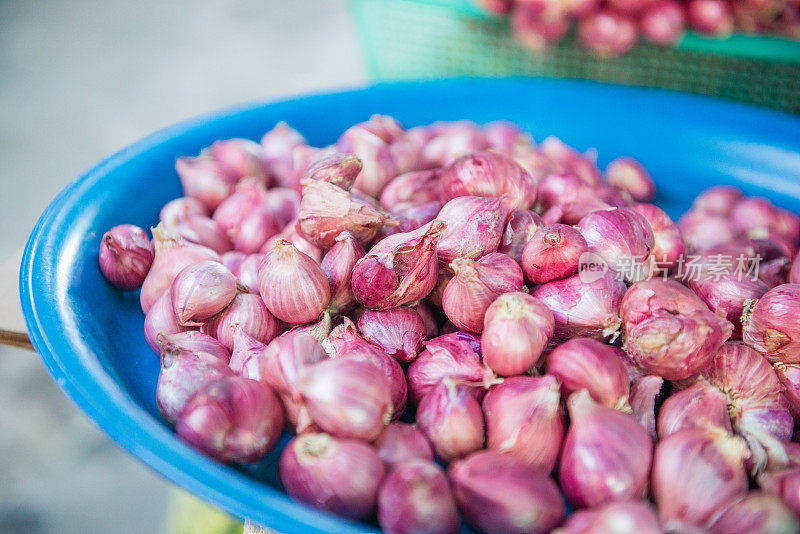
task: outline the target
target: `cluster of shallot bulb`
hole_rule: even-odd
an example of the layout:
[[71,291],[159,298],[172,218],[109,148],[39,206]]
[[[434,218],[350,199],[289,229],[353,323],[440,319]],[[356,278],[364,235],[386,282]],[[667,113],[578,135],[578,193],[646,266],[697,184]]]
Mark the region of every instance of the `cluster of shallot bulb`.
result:
[[623,156],[600,171],[593,158],[552,137],[536,144],[511,123],[442,123],[406,129],[390,117],[376,116],[345,131],[334,146],[315,148],[287,124],[279,124],[258,143],[240,139],[218,141],[195,157],[180,158],[176,166],[186,195],[165,205],[151,236],[130,224],[112,228],[100,242],[100,268],[112,286],[140,292],[147,342],[160,355],[161,369],[156,388],[157,407],[181,440],[223,463],[256,463],[272,450],[285,429],[295,435],[280,453],[279,477],[293,499],[353,520],[377,521],[386,532],[456,533],[462,521],[486,533],[799,532],[800,445],[792,439],[800,410],[800,217],[726,185],[705,190],[677,223],[653,203],[656,186],[643,165]]
[[705,36],[721,39],[728,37],[735,31],[753,34],[769,34],[800,40],[800,3],[793,0],[477,0],[485,9],[497,15],[510,15],[513,32],[518,44],[538,54],[565,38],[574,22],[577,37],[582,46],[595,55],[608,57],[621,55],[630,51],[641,38],[649,44],[665,47],[675,46],[682,38],[687,28]]

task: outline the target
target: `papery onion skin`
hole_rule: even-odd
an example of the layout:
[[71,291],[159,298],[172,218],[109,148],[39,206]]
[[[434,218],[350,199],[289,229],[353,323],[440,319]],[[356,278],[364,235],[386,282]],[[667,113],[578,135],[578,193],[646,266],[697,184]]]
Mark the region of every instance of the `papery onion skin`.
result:
[[704,381],[700,381],[688,388],[673,394],[667,398],[660,408],[657,419],[657,428],[658,436],[662,440],[670,435],[687,428],[707,428],[714,427],[721,428],[730,433],[732,429],[727,409],[727,396],[719,390]]
[[790,270],[792,265],[788,258],[783,257],[765,262],[759,267],[758,278],[766,284],[769,290],[780,285],[791,282],[790,277]]
[[794,534],[800,531],[796,518],[790,509],[778,497],[759,491],[750,491],[745,497],[728,508],[723,513],[710,527],[711,534]]
[[481,332],[484,325],[484,318],[488,308],[497,297],[508,292],[517,292],[522,289],[523,281],[522,268],[512,259],[503,253],[490,253],[476,261],[469,258],[458,258],[450,264],[456,276],[448,282],[443,294],[442,306],[445,313],[452,322],[461,329],[473,332]]
[[212,211],[226,198],[230,195],[235,184],[238,180],[238,177],[226,176],[220,168],[219,164],[209,157],[202,155],[198,157],[180,157],[176,159],[175,169],[180,179],[183,192],[186,197],[194,198],[201,202],[207,210]]
[[321,262],[323,255],[323,250],[318,247],[306,239],[306,237],[299,232],[297,220],[292,220],[282,229],[280,233],[268,239],[261,248],[259,252],[265,254],[273,250],[276,244],[279,240],[284,239],[295,245],[296,248],[310,257],[317,263]]
[[783,455],[779,442],[790,440],[793,429],[793,421],[782,394],[782,385],[774,369],[760,353],[742,343],[727,342],[717,353],[702,374],[703,379],[728,396],[727,408],[734,430],[746,439],[751,450],[747,466],[756,473],[765,467],[771,455],[779,454]]
[[423,433],[413,425],[396,422],[389,424],[375,441],[374,445],[380,457],[386,464],[388,469],[395,467],[414,460],[422,460],[433,461],[433,450],[430,443]]
[[642,426],[630,415],[595,403],[585,389],[570,396],[567,402],[571,423],[564,442],[559,469],[559,481],[568,500],[577,508],[595,507],[609,502],[643,498],[647,492],[653,451],[653,444],[651,438]]
[[[327,358],[325,351],[319,341],[309,335],[294,331],[289,331],[276,338],[268,344],[259,363],[259,371],[260,379],[266,382],[280,397],[284,405],[290,423],[306,425],[309,421],[298,421],[297,418],[300,414],[302,401],[298,385],[301,376],[306,368]],[[303,418],[308,418],[306,413]]]
[[572,174],[591,187],[595,188],[601,185],[601,174],[595,163],[596,157],[591,151],[583,154],[572,148],[556,137],[551,136],[546,138],[540,143],[539,148],[540,152],[549,158],[556,169],[560,172],[566,172]]
[[631,413],[631,408],[629,403],[630,385],[627,369],[612,348],[591,338],[574,338],[560,345],[550,352],[547,359],[547,373],[559,380],[565,398],[579,390],[586,389],[595,401],[605,406]]
[[422,318],[425,330],[425,340],[429,340],[439,335],[439,328],[435,317],[429,305],[422,301],[418,301],[417,303],[413,303],[409,306],[413,309],[415,309],[420,316]]
[[353,292],[358,302],[370,309],[383,310],[410,303],[423,298],[429,294],[436,284],[438,276],[436,246],[446,226],[444,222],[437,219],[425,226],[412,232],[390,235],[379,242],[353,267],[352,282]]
[[163,295],[168,292],[175,278],[181,270],[190,265],[200,261],[209,260],[219,261],[219,254],[206,247],[186,242],[176,237],[160,225],[152,230],[155,255],[150,269],[142,285],[140,296],[140,302],[143,310],[146,315],[155,302]]
[[356,154],[362,160],[363,168],[354,182],[353,187],[375,198],[379,197],[382,190],[397,175],[399,170],[389,145],[385,140],[363,127],[356,125],[344,132],[337,143],[337,149],[343,152]]
[[213,219],[220,229],[224,231],[236,248],[247,253],[255,253],[269,237],[278,233],[280,229],[278,222],[266,209],[265,201],[267,192],[263,185],[254,179],[248,178],[238,184],[234,193],[224,200],[214,211]]
[[369,204],[355,199],[352,194],[334,184],[306,179],[301,183],[303,190],[298,218],[299,228],[308,240],[320,248],[327,249],[335,244],[337,236],[347,230],[363,245],[368,244],[388,219],[386,215]]
[[739,342],[726,342],[714,356],[709,364],[703,371],[701,375],[706,381],[729,395],[734,409],[729,411],[734,418],[747,409],[759,407],[782,407],[783,403],[780,395],[782,388],[779,379],[772,367],[761,354],[746,345]]
[[388,381],[390,390],[391,410],[391,420],[397,420],[402,414],[406,406],[408,391],[407,382],[402,368],[399,363],[382,349],[364,341],[345,348],[334,357],[348,357],[367,362],[375,366]]
[[111,284],[120,289],[128,291],[138,289],[144,281],[153,262],[154,254],[153,246],[143,229],[133,225],[117,225],[104,234],[99,247],[99,265],[104,276]]
[[633,415],[647,432],[655,442],[658,438],[656,426],[656,404],[660,398],[664,382],[663,378],[652,375],[647,375],[634,380],[631,384],[629,401]]
[[788,282],[794,284],[800,284],[800,253],[795,257],[792,263],[790,271],[788,277]]
[[384,311],[366,310],[358,320],[358,328],[366,340],[378,346],[391,356],[400,362],[407,363],[413,361],[421,350],[425,339],[425,325],[421,316],[412,308],[403,306]]
[[564,340],[577,336],[591,337],[602,340],[607,338],[619,330],[621,324],[619,308],[626,290],[625,284],[610,272],[606,272],[595,280],[585,283],[581,280],[581,274],[577,274],[565,279],[549,282],[538,287],[532,295],[545,303],[553,313],[555,321],[554,338]]
[[437,458],[445,462],[460,458],[483,447],[485,425],[480,405],[466,388],[461,387],[451,378],[445,378],[431,389],[419,404],[417,411],[417,425],[430,441]]
[[637,204],[631,208],[641,215],[651,227],[654,237],[654,244],[651,254],[652,260],[656,262],[656,266],[663,269],[673,267],[686,252],[686,244],[675,222],[660,208],[652,204]]
[[650,279],[635,283],[625,294],[620,309],[621,316],[625,324],[626,338],[626,348],[637,364],[651,374],[655,374],[671,380],[685,379],[697,374],[709,361],[726,340],[730,338],[734,327],[730,322],[712,313],[694,293],[673,280]]
[[523,252],[526,245],[543,225],[541,217],[533,211],[517,209],[510,213],[508,220],[498,251],[508,255],[521,264]]
[[[576,224],[586,215],[597,210],[606,210],[612,208],[609,204],[599,198],[594,190],[579,178],[571,174],[555,173],[547,176],[540,182],[537,194],[539,208],[543,214],[543,219],[546,224],[558,222],[566,224]],[[560,213],[559,220],[550,220],[546,217],[548,210],[558,209]]]
[[234,337],[231,329],[232,325],[237,324],[251,336],[263,343],[268,343],[282,332],[283,328],[281,324],[268,310],[259,295],[251,293],[238,293],[228,307],[218,314],[205,321],[202,327],[203,331],[213,336],[231,351]]
[[216,357],[221,360],[229,361],[232,355],[225,346],[212,337],[197,331],[187,331],[173,334],[160,333],[157,337],[157,342],[160,349],[158,353],[162,353],[168,349],[178,350],[176,349],[192,352],[204,352]]
[[393,179],[384,189],[380,198],[380,205],[387,210],[392,210],[399,204],[410,202],[414,204],[419,204],[442,200],[442,195],[440,185],[441,170],[436,169],[407,172]]
[[659,442],[655,450],[651,482],[653,495],[659,511],[659,515],[666,528],[679,528],[683,525],[706,528],[731,504],[746,493],[749,485],[743,462],[747,449],[741,438],[732,436],[718,428],[694,428],[680,430]]
[[255,380],[261,380],[261,360],[266,350],[266,345],[251,336],[239,325],[235,323],[231,328],[233,335],[234,342],[229,365],[232,370],[238,375]]
[[386,474],[383,463],[372,447],[360,441],[335,438],[327,434],[309,433],[298,436],[288,443],[280,457],[278,469],[281,482],[289,495],[294,499],[314,506],[319,509],[352,519],[361,519],[369,515],[374,509],[380,484]]
[[493,373],[484,366],[481,360],[480,338],[470,333],[457,331],[453,333],[445,334],[425,342],[425,349],[409,367],[407,373],[408,384],[413,400],[418,403],[437,384],[444,378],[451,377],[460,383],[472,385],[476,388],[489,387],[494,378]]
[[569,516],[563,526],[554,530],[552,534],[661,534],[665,532],[660,523],[657,515],[650,505],[644,502],[636,501],[614,502],[595,508],[576,511]]
[[566,278],[578,272],[580,260],[583,254],[589,250],[586,240],[576,228],[560,224],[552,224],[540,228],[531,238],[524,248],[521,259],[521,264],[527,278],[535,284],[542,284],[555,280]]
[[490,147],[484,134],[476,124],[470,121],[457,121],[452,123],[442,122],[435,123],[429,127],[433,130],[433,136],[422,149],[423,165],[431,167],[444,167],[449,165],[458,158]]
[[685,379],[695,375],[709,360],[719,346],[731,335],[733,328],[732,324],[710,312],[700,312],[681,317],[671,316],[665,312],[658,314],[652,319],[626,328],[626,346],[639,365],[649,372],[671,380]]
[[331,146],[323,148],[318,148],[303,144],[295,147],[291,150],[290,157],[291,162],[288,181],[284,186],[293,188],[299,192],[302,189],[301,182],[309,168],[317,161],[328,156],[336,153],[335,147]]
[[758,301],[747,306],[742,317],[742,329],[744,342],[764,354],[766,358],[772,362],[793,363],[800,363],[800,332],[796,331],[798,323],[797,318],[800,314],[800,284],[784,284],[768,291]]
[[406,133],[401,123],[394,117],[387,115],[373,114],[368,121],[361,122],[355,125],[372,133],[387,143],[392,143],[404,137]]
[[442,204],[437,201],[424,204],[400,204],[389,214],[390,218],[385,223],[376,235],[376,240],[380,240],[390,235],[414,231],[433,221],[441,210]]
[[282,228],[286,226],[291,221],[296,219],[299,211],[300,199],[300,193],[294,189],[282,187],[275,187],[268,190],[264,198],[265,204],[265,210],[270,213]]
[[774,365],[776,374],[780,381],[783,387],[782,395],[786,400],[796,420],[800,414],[800,365],[794,364],[786,364],[778,363]]
[[620,310],[622,320],[627,323],[637,324],[651,318],[654,312],[664,310],[673,315],[688,314],[700,310],[708,311],[707,307],[697,295],[676,280],[650,279],[633,284],[625,295]]
[[334,313],[347,312],[356,306],[357,302],[352,290],[351,278],[353,267],[367,253],[350,232],[343,232],[336,237],[336,242],[323,257],[320,265],[329,282],[331,291],[331,298],[327,309]]
[[238,376],[230,376],[209,382],[195,393],[181,412],[176,425],[176,433],[184,441],[211,457],[223,462],[252,463],[263,457],[275,446],[283,428],[283,411],[278,399],[268,386],[262,382]]
[[267,181],[269,176],[261,157],[261,147],[256,143],[248,139],[235,138],[224,140],[218,140],[205,150],[220,166],[221,170],[226,174],[237,179],[248,177],[254,177],[263,183]]
[[144,335],[148,344],[154,352],[160,353],[160,349],[157,340],[158,334],[175,334],[193,329],[195,327],[181,325],[175,314],[170,294],[166,292],[150,309],[145,316],[144,327]]
[[381,488],[378,498],[378,519],[382,530],[389,534],[401,534],[421,532],[432,534],[454,534],[458,531],[459,521],[455,502],[447,479],[443,470],[432,461],[414,460],[398,466],[389,472]]
[[497,251],[502,239],[509,210],[507,197],[495,198],[487,198],[472,196],[462,196],[451,200],[441,208],[437,219],[445,222],[447,226],[442,234],[438,244],[437,251],[440,263],[445,266],[457,258],[466,258],[477,259],[489,253]]
[[329,336],[332,330],[332,325],[333,321],[329,312],[325,311],[318,322],[294,327],[291,330],[295,332],[309,335],[321,343]]
[[627,281],[635,282],[645,277],[643,269],[655,244],[653,232],[645,218],[629,207],[590,213],[579,221],[578,226],[591,252],[597,254],[609,268],[617,272]]
[[282,185],[286,187],[293,187],[292,178],[292,164],[291,153],[294,148],[306,144],[303,136],[284,122],[279,122],[276,126],[266,133],[261,139],[262,157],[270,172],[278,181]]
[[322,430],[338,437],[372,441],[380,435],[392,415],[391,387],[388,379],[377,366],[367,361],[346,357],[322,361],[303,368],[297,382],[297,388],[305,403],[312,421]]
[[206,320],[225,309],[233,300],[238,290],[236,278],[227,268],[217,261],[206,260],[191,265],[183,269],[176,277],[171,287],[171,294],[174,311],[178,320],[182,325],[191,326],[197,325],[196,321]]
[[228,360],[208,352],[190,352],[176,347],[166,346],[161,355],[161,369],[158,379],[156,390],[156,401],[159,411],[167,423],[175,423],[186,404],[193,395],[197,391],[207,383],[221,377],[232,376],[234,372],[230,369]]
[[191,197],[179,197],[165,204],[162,208],[159,215],[159,219],[166,227],[170,227],[184,220],[194,217],[207,217],[211,214],[200,201]]
[[331,183],[345,190],[349,190],[363,167],[361,160],[357,156],[350,154],[342,154],[336,153],[324,157],[311,164],[305,173],[305,179],[309,179]]
[[656,187],[651,177],[644,167],[639,162],[632,158],[628,157],[621,157],[612,161],[606,169],[605,174],[610,185],[627,192],[638,202],[650,202],[655,198],[656,192]]
[[555,466],[561,447],[565,431],[565,417],[560,401],[559,384],[555,378],[549,375],[539,377],[531,377],[525,376],[508,378],[487,393],[482,404],[486,425],[487,447],[498,452],[510,454],[530,467],[549,474]]
[[454,487],[454,493],[460,511],[467,522],[480,531],[492,534],[510,533],[546,534],[562,523],[565,515],[564,503],[555,483],[543,473],[529,468],[523,463],[508,455],[488,450],[477,452],[462,460],[452,463],[447,470]]
[[441,185],[445,198],[450,199],[464,196],[497,197],[508,195],[511,209],[530,209],[536,200],[536,180],[510,157],[494,151],[485,152],[476,152],[461,157],[444,170],[441,179]]
[[248,255],[234,268],[229,267],[244,288],[249,292],[258,293],[258,268],[263,258],[263,254],[258,253]]
[[269,311],[279,319],[291,323],[303,323],[316,320],[330,302],[330,286],[323,270],[312,258],[298,250],[293,244],[286,240],[278,240],[273,249],[264,257],[258,271],[259,291]]
[[719,277],[719,278],[703,275],[690,279],[688,285],[708,306],[712,311],[725,318],[734,326],[733,338],[741,338],[741,324],[740,319],[746,303],[751,300],[757,299],[764,295],[769,289],[766,283],[758,279],[753,279],[747,276],[741,276],[731,274]]
[[498,375],[507,376],[522,374],[535,366],[554,331],[554,321],[552,312],[538,299],[525,293],[517,291],[502,294],[485,311],[482,338],[483,362]]
[[174,233],[186,241],[208,247],[220,254],[228,253],[234,248],[228,237],[213,220],[207,217],[194,216],[190,217],[168,227],[170,231]]

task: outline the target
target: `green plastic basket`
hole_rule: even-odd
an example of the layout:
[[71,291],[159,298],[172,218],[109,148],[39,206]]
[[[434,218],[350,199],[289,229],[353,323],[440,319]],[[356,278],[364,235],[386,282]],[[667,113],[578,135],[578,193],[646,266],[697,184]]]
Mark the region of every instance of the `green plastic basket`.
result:
[[602,59],[588,54],[571,38],[544,54],[536,55],[520,48],[513,39],[507,20],[489,17],[468,0],[352,0],[352,7],[371,73],[376,80],[435,78],[470,75],[483,76],[529,75],[587,79],[634,85],[658,87],[718,96],[800,114],[800,42],[770,37],[738,35],[722,41],[689,34],[675,49],[655,47],[640,43],[632,52],[618,58]]

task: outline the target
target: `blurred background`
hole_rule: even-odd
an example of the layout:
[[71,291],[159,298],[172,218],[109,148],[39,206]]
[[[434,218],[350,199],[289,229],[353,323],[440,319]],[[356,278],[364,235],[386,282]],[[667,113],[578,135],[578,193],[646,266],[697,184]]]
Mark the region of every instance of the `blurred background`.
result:
[[[471,75],[539,75],[588,79],[666,88],[717,96],[797,113],[800,108],[800,0],[602,0],[577,0],[548,2],[570,6],[571,13],[531,12],[522,0],[245,0],[102,1],[0,0],[0,264],[20,250],[42,210],[69,181],[111,152],[176,121],[233,104],[362,85],[375,80]],[[173,494],[167,483],[113,444],[59,392],[34,353],[0,346],[0,533],[162,532]],[[660,7],[654,24],[643,4]],[[3,285],[16,285],[13,271]]]
[[[182,119],[236,103],[365,84],[366,75],[345,0],[172,1],[1,0],[0,13],[0,262],[23,246],[35,222],[52,198],[68,183],[101,158],[147,134]],[[83,534],[91,532],[144,533],[162,531],[169,484],[106,438],[58,389],[34,352],[0,346],[0,533],[44,533]]]

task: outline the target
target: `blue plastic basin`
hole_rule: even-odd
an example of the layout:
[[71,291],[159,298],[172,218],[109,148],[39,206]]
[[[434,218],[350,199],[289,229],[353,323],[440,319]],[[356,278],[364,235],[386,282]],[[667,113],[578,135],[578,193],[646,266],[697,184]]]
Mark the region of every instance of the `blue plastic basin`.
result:
[[100,237],[109,227],[126,222],[146,227],[156,224],[160,206],[182,193],[172,164],[178,155],[193,155],[216,139],[238,137],[255,139],[284,119],[302,132],[313,145],[331,144],[346,127],[375,113],[392,114],[409,127],[439,120],[471,119],[482,123],[503,118],[516,122],[538,139],[554,134],[579,149],[597,148],[602,166],[619,155],[632,155],[644,163],[659,184],[658,204],[677,218],[701,189],[719,183],[735,184],[749,194],[765,195],[781,206],[800,213],[800,119],[732,103],[676,93],[579,82],[542,79],[462,80],[388,84],[366,89],[229,109],[185,122],[152,135],[101,162],[66,188],[43,214],[28,242],[21,270],[20,291],[30,337],[56,382],[109,436],[164,476],[229,512],[283,532],[370,532],[375,526],[346,521],[291,501],[277,482],[275,466],[279,451],[248,470],[219,465],[184,445],[159,418],[154,398],[159,361],[145,343],[137,293],[120,293],[105,282],[96,263]]

